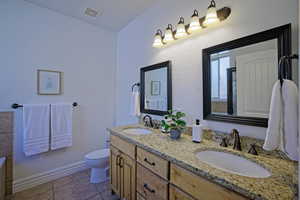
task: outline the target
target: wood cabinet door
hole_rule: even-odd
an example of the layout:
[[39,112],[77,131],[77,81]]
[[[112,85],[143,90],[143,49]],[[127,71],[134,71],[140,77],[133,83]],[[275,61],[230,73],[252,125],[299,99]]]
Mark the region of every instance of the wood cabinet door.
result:
[[120,169],[119,164],[121,157],[121,155],[120,151],[115,148],[114,149],[111,145],[110,152],[110,181],[112,189],[119,197],[121,193],[121,173]]
[[170,190],[169,188],[170,194],[169,192],[170,196],[169,200],[196,200],[189,195],[185,193],[179,189],[172,185],[170,185]]
[[121,198],[124,200],[136,200],[136,162],[128,156],[124,154],[122,154],[121,157],[120,167],[121,171]]

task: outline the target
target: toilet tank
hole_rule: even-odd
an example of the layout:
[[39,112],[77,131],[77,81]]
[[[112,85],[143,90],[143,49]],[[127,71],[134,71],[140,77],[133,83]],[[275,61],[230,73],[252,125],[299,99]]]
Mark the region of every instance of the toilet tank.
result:
[[1,158],[0,159],[0,200],[4,200],[5,190],[5,160],[7,160],[3,157]]

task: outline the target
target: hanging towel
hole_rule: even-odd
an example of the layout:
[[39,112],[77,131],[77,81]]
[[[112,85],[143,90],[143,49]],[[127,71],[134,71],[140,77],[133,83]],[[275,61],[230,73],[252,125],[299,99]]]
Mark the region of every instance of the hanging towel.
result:
[[50,120],[50,110],[49,105],[45,104],[46,105],[32,105],[27,104],[23,105],[23,150],[26,156],[30,156],[45,152],[49,150],[50,133],[49,135],[50,128],[49,130]]
[[130,113],[132,116],[139,117],[141,113],[140,112],[140,92],[138,91],[133,91],[132,93],[131,100],[130,105],[131,103]]
[[276,81],[273,87],[271,99],[270,111],[269,113],[268,128],[266,133],[266,137],[264,142],[263,149],[270,151],[273,150],[277,149],[280,145],[283,132],[282,116],[283,108],[282,98],[281,89],[281,85],[280,81]]
[[298,91],[297,87],[294,82],[285,79],[281,88],[280,80],[276,82],[273,88],[271,102],[269,120],[267,132],[265,141],[263,147],[264,149],[269,151],[279,149],[285,153],[290,159],[294,160],[298,160],[298,97]]
[[51,104],[51,150],[53,150],[72,146],[72,112],[73,108],[71,103],[66,103],[68,104]]
[[283,131],[284,135],[283,140],[283,149],[282,149],[287,155],[290,159],[298,161],[298,106],[298,102],[299,98],[298,89],[296,85],[293,81],[289,80],[284,80],[282,87],[283,107]]

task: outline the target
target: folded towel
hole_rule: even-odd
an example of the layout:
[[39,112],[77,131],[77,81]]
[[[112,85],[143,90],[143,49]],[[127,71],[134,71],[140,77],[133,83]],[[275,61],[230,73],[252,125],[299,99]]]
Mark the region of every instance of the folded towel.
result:
[[276,81],[273,87],[271,99],[270,111],[269,116],[268,127],[263,147],[264,149],[269,151],[274,150],[279,147],[283,131],[282,122],[282,115],[283,107],[280,81]]
[[298,89],[296,85],[293,81],[288,80],[284,80],[282,87],[283,107],[283,131],[284,135],[283,140],[283,149],[282,149],[287,155],[290,159],[298,161],[298,122],[299,124],[298,117],[298,106],[299,96]]
[[132,93],[130,105],[131,106],[130,109],[130,114],[133,116],[139,117],[141,113],[140,112],[140,92],[138,91],[133,91]]
[[68,147],[72,146],[72,112],[73,108],[71,103],[67,103],[69,104],[51,104],[51,150]]
[[50,138],[49,130],[50,110],[49,105],[33,105],[25,104],[23,110],[23,150],[26,156],[28,156],[35,155],[40,153],[47,152],[49,149],[49,136]]

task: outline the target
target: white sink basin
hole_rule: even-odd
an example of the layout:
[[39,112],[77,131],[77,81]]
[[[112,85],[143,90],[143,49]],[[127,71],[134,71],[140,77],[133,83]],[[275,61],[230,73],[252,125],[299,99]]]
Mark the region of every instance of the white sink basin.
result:
[[249,160],[233,154],[228,153],[209,150],[205,151],[197,152],[196,155],[199,160],[214,167],[224,171],[242,176],[257,178],[266,178],[272,175],[271,174],[268,170],[267,170],[261,166]]
[[129,129],[125,129],[122,131],[128,134],[135,135],[146,135],[152,133],[152,131],[148,129],[140,128],[127,128]]

